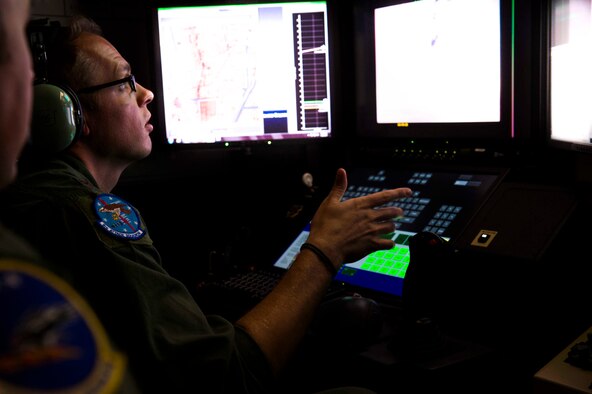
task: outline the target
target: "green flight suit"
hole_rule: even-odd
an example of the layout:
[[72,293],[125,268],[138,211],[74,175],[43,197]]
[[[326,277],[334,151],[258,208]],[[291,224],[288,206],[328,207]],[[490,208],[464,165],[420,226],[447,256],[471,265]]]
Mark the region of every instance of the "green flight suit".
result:
[[22,173],[18,180],[0,195],[0,216],[13,228],[29,240],[45,257],[59,263],[60,268],[69,274],[75,287],[88,301],[97,313],[117,347],[127,354],[130,368],[143,393],[216,393],[267,392],[272,389],[274,382],[269,364],[258,346],[246,332],[220,316],[206,316],[185,286],[166,272],[139,212],[124,200],[117,196],[101,192],[92,176],[78,159],[65,155],[43,164],[42,169]]

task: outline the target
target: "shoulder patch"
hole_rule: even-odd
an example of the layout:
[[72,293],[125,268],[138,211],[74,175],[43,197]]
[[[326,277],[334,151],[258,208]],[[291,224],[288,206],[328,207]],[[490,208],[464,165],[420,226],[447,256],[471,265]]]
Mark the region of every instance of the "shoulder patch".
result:
[[0,259],[0,355],[0,391],[5,392],[29,394],[36,393],[112,393],[121,384],[126,368],[126,358],[120,353],[113,350],[106,333],[93,311],[71,286],[57,276],[38,266],[11,259]]
[[145,231],[141,228],[139,216],[133,207],[124,200],[117,196],[107,193],[98,195],[95,199],[94,204],[95,211],[98,217],[97,224],[109,234],[118,238],[134,240],[140,239],[145,235]]

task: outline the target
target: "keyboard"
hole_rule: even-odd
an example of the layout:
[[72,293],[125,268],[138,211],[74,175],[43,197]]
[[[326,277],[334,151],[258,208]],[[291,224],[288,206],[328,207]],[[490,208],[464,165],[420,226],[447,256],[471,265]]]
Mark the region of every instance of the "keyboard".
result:
[[264,269],[253,270],[233,274],[224,278],[209,280],[199,283],[196,289],[196,298],[205,314],[216,314],[224,316],[231,320],[236,320],[242,316],[265,297],[276,286],[282,275],[281,271],[275,272]]
[[277,284],[281,278],[283,273],[269,270],[262,269],[260,270],[248,271],[244,273],[237,274],[226,279],[220,281],[220,286],[231,291],[239,292],[243,292],[249,297],[260,300],[266,296]]

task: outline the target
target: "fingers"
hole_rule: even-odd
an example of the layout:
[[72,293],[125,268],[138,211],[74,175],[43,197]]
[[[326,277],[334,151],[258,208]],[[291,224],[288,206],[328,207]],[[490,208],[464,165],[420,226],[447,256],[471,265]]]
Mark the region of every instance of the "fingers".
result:
[[375,216],[373,219],[373,221],[381,222],[388,221],[404,216],[404,210],[399,207],[386,207],[384,208],[375,208],[372,212]]
[[412,191],[408,188],[398,188],[386,190],[365,196],[360,198],[361,203],[369,207],[375,207],[380,206],[399,199],[408,197],[412,196]]
[[[412,190],[408,188],[397,188],[382,191],[365,196],[359,198],[359,203],[361,208],[366,207],[375,207],[380,206],[401,198],[410,197],[412,194]],[[348,184],[346,170],[340,167],[337,171],[332,189],[329,194],[329,199],[335,201],[341,201],[347,189]]]
[[345,169],[339,168],[337,171],[334,182],[333,187],[329,194],[329,199],[337,202],[341,200],[347,189],[347,175]]
[[355,201],[356,206],[362,209],[367,208],[376,208],[392,202],[399,199],[408,197],[412,196],[412,191],[408,188],[399,188],[395,189],[391,189],[378,192],[364,196],[358,197],[347,201]]
[[391,235],[396,230],[396,226],[394,220],[388,220],[384,221],[377,221],[371,222],[372,234],[381,238],[388,240],[391,240],[387,235]]

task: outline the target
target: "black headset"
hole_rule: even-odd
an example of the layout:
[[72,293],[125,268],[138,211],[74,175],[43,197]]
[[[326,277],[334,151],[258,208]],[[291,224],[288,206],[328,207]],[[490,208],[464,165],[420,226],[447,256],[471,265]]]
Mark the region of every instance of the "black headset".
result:
[[29,34],[35,69],[35,78],[33,96],[33,110],[29,143],[34,151],[46,154],[52,154],[65,150],[77,140],[82,132],[83,120],[83,114],[79,98],[73,90],[66,86],[49,82],[47,76],[47,53],[42,32],[36,31]]

